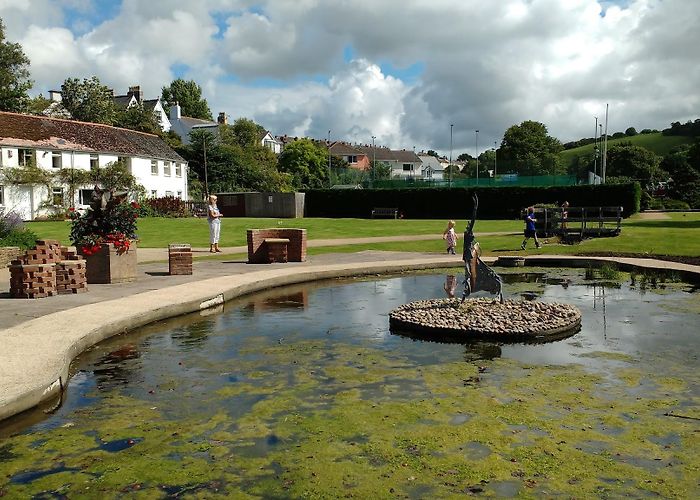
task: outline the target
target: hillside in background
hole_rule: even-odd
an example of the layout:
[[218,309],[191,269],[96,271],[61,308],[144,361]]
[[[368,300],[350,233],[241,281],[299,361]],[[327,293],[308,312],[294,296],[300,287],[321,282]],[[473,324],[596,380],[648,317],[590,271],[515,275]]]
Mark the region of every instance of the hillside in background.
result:
[[[660,132],[657,133],[641,134],[614,139],[608,139],[608,149],[613,145],[623,143],[628,143],[648,149],[660,156],[666,155],[675,147],[682,144],[692,144],[697,138],[685,136],[675,136],[664,135]],[[574,159],[580,156],[589,156],[593,154],[593,144],[563,151],[559,154],[567,168],[573,163]]]

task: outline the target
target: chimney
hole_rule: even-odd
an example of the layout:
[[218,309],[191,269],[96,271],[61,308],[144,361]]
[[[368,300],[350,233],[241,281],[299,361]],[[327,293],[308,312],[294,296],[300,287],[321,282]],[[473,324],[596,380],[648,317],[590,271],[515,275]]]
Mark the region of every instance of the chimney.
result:
[[169,120],[172,122],[179,121],[181,118],[181,109],[178,102],[177,102],[170,108],[169,113]]
[[139,85],[135,86],[130,86],[128,91],[127,96],[134,96],[139,104],[142,103],[143,96]]
[[49,100],[55,102],[61,102],[62,100],[62,95],[61,91],[53,90],[49,90],[48,92],[49,96]]
[[221,125],[227,125],[227,118],[225,112],[220,112],[218,115],[217,122]]

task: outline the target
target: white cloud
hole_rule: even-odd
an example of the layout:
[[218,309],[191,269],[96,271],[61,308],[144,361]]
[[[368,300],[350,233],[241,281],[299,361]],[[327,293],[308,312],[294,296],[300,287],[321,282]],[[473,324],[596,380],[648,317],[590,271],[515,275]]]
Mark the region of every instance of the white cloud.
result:
[[[279,134],[325,136],[330,128],[335,138],[368,143],[373,134],[392,147],[448,150],[450,124],[454,124],[454,152],[474,152],[474,129],[480,129],[479,143],[490,147],[509,126],[530,119],[545,122],[551,134],[565,141],[592,135],[595,120],[610,103],[612,131],[635,128],[664,128],[672,121],[697,118],[700,107],[700,56],[699,3],[682,0],[630,0],[618,5],[607,0],[512,0],[493,2],[478,0],[346,0],[342,2],[255,0],[124,0],[118,14],[84,32],[66,23],[62,7],[95,12],[86,0],[0,0],[0,15],[6,23],[8,38],[20,41],[31,59],[37,93],[59,85],[66,77],[96,75],[119,92],[140,83],[150,98],[171,81],[173,65],[190,67],[184,77],[196,80],[202,87],[215,115],[221,109],[233,117],[248,116]],[[424,71],[404,82],[381,71],[380,67],[406,68],[418,63]],[[345,62],[349,47],[353,61]]]

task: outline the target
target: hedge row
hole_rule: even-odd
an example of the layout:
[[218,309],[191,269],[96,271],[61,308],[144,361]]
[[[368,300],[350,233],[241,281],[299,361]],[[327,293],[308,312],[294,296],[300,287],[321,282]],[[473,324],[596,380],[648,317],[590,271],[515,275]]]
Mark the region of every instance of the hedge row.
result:
[[622,206],[625,218],[639,211],[641,194],[640,186],[637,182],[625,184],[538,187],[525,187],[521,186],[507,187],[391,189],[308,190],[305,196],[305,216],[310,217],[349,218],[370,218],[372,208],[398,208],[403,217],[410,219],[463,219],[471,217],[472,193],[476,192],[479,199],[478,218],[509,219],[518,218],[521,209],[534,204],[560,204],[567,200],[571,207]]

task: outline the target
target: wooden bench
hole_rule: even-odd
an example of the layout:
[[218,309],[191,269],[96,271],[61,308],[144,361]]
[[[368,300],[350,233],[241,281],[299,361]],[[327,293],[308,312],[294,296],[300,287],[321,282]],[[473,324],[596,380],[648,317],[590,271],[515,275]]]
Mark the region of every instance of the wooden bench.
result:
[[271,263],[288,263],[288,244],[290,243],[290,239],[286,238],[263,238],[263,244],[266,249],[268,261]]
[[382,217],[392,217],[397,220],[398,216],[398,208],[373,208],[371,212],[371,218]]

